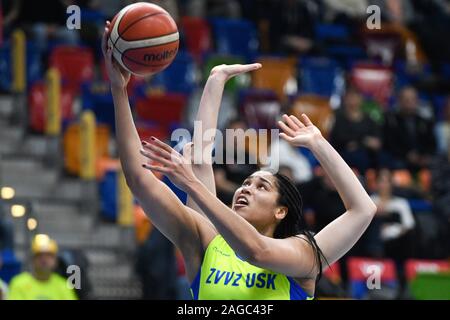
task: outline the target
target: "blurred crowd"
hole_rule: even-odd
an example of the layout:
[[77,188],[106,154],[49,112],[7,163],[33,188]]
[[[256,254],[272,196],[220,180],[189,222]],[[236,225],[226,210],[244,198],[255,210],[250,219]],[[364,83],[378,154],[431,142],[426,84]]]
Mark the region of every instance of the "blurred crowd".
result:
[[[396,265],[400,283],[405,287],[406,277],[403,266],[407,259],[448,259],[450,255],[450,43],[444,39],[450,27],[450,1],[446,0],[228,0],[164,0],[152,2],[162,6],[179,22],[186,17],[194,17],[208,22],[215,19],[244,20],[255,26],[258,49],[239,61],[258,60],[260,56],[293,57],[300,62],[295,89],[286,89],[282,97],[275,95],[278,114],[292,111],[297,97],[309,94],[301,63],[310,59],[327,59],[339,67],[342,83],[321,98],[328,103],[330,112],[325,132],[329,141],[356,172],[378,206],[376,217],[360,241],[340,262],[342,282],[341,287],[318,286],[318,295],[342,296],[348,279],[346,259],[352,256],[392,259]],[[44,9],[39,1],[1,0],[4,42],[15,28],[22,28],[33,42],[44,66],[48,65],[48,56],[55,45],[82,45],[91,48],[97,65],[101,65],[100,39],[106,18],[110,20],[120,9],[132,1],[98,0],[83,1],[47,0]],[[304,200],[304,214],[311,230],[316,233],[346,210],[332,183],[309,151],[293,148],[281,141],[277,145],[280,151],[280,170],[296,182]],[[183,263],[171,244],[155,230],[150,230],[140,242],[135,268],[145,286],[143,298],[152,299],[186,297],[188,285],[183,277]],[[265,121],[242,112],[242,94],[252,86],[241,89],[226,89],[219,124],[220,129],[272,128]],[[394,80],[390,85],[391,90],[380,100],[376,91],[373,96],[352,78],[353,67],[360,62],[368,62],[393,72]],[[247,176],[259,168],[259,164],[215,164],[214,168],[218,197],[228,205],[235,190]],[[373,34],[365,32],[369,5],[377,5],[381,10],[381,22],[390,32],[375,35],[376,40],[391,44],[378,51],[367,39]],[[197,75],[194,89],[189,91],[187,107],[179,127],[191,128],[203,79]],[[72,4],[80,5],[82,14],[80,30],[68,30],[66,26],[66,7]],[[213,31],[211,45],[195,59],[197,70],[205,70],[209,57],[221,50]],[[13,243],[12,227],[0,216],[0,248],[11,248]],[[136,90],[151,91],[155,83],[153,79],[137,81]],[[181,39],[180,50],[186,50],[189,40],[180,24]],[[234,151],[249,153],[247,149]]]

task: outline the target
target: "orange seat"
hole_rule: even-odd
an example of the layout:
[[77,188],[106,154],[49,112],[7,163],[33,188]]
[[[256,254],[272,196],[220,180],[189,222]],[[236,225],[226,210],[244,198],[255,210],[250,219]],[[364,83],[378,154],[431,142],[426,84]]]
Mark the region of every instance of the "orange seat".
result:
[[94,56],[91,49],[77,46],[58,46],[52,50],[49,60],[50,67],[54,67],[60,72],[61,78],[71,89],[75,93],[79,92],[81,84],[86,81],[92,81],[94,74]]
[[392,171],[392,177],[394,185],[401,187],[408,187],[412,186],[413,182],[413,180],[410,172],[406,169],[401,169],[397,170]]
[[[80,151],[82,146],[80,144],[80,123],[73,123],[68,126],[64,134],[63,140],[64,160],[64,166],[68,173],[79,176],[81,167],[80,158]],[[109,157],[109,148],[110,130],[107,125],[98,124],[96,128],[96,139],[95,143],[96,157],[96,162],[102,158]],[[102,174],[101,168],[97,167],[96,175],[97,179]]]
[[[280,100],[285,101],[289,94],[293,94],[297,92],[296,83],[296,59],[290,58],[284,58],[266,57],[258,60],[258,62],[262,64],[262,68],[252,73],[252,87],[260,89],[270,89],[275,92]],[[295,84],[291,90],[290,88],[291,84]]]
[[429,169],[423,169],[419,171],[418,176],[419,184],[421,187],[423,191],[428,192],[431,190],[431,185],[432,181],[431,172]]
[[300,119],[301,114],[305,113],[310,119],[319,129],[325,137],[327,137],[331,128],[333,119],[333,113],[332,109],[329,104],[329,99],[314,95],[306,95],[296,98],[294,101],[291,108],[291,113]]
[[134,208],[134,214],[135,220],[134,218],[135,223],[136,239],[139,244],[141,244],[147,239],[153,228],[151,221],[147,216],[143,210],[139,205],[135,205]]

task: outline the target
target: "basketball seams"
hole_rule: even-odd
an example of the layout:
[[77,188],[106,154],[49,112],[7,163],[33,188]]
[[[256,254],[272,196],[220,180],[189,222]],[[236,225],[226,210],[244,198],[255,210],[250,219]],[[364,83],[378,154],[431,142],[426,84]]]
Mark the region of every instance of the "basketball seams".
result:
[[[162,17],[158,19],[167,19],[163,16],[166,16],[171,19],[172,18],[168,12],[153,12],[137,18],[126,26],[124,26],[124,30],[120,30],[122,25],[122,21],[130,11],[130,7],[136,4],[132,4],[120,10],[109,36],[109,43],[113,48],[113,55],[123,68],[133,74],[142,76],[146,74],[145,68],[164,69],[171,63],[149,64],[144,63],[135,57],[129,57],[127,54],[128,51],[156,47],[168,45],[172,45],[173,49],[174,50],[178,51],[178,46],[174,44],[179,42],[179,33],[177,29],[176,23],[174,23],[174,31],[154,37],[141,39],[125,40],[124,36],[132,30],[134,25],[136,28],[136,24],[148,18],[154,20],[150,17],[158,16]],[[140,69],[138,66],[142,67],[142,72],[134,72],[130,70],[135,68]]]
[[162,45],[179,41],[179,32],[175,32],[168,35],[146,39],[144,40],[129,41],[119,38],[115,44],[118,49],[122,52],[125,52],[124,48],[131,49],[141,48],[148,47],[152,47]]
[[[150,17],[163,14],[169,16],[170,18],[170,15],[168,13],[164,12],[159,12],[155,13],[151,13],[143,16],[134,21],[127,26],[123,32],[120,33],[119,31],[118,36],[124,40],[123,35],[134,25],[140,21]],[[134,39],[130,41],[140,40],[142,39]],[[120,29],[120,27],[118,27],[118,32]],[[146,38],[149,39],[151,38]],[[127,39],[126,41],[128,41]]]

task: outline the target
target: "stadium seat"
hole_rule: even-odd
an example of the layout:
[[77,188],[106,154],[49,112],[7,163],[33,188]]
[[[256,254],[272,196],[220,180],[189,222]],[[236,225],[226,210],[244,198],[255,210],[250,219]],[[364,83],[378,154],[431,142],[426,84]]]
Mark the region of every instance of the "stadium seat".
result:
[[252,61],[256,56],[258,52],[259,43],[256,29],[252,22],[245,20],[216,18],[211,20],[211,24],[212,26],[216,52],[220,54],[244,56],[247,61]]
[[135,204],[134,209],[134,213],[135,229],[136,239],[139,244],[141,244],[145,242],[153,228],[151,221],[147,216],[141,206]]
[[[41,133],[45,132],[46,118],[46,113],[45,115],[47,100],[47,92],[45,83],[42,81],[38,81],[33,84],[29,91],[28,101],[29,111],[28,117],[29,121],[29,126],[34,132]],[[61,101],[60,105],[61,111],[61,119],[63,127],[74,118],[73,109],[74,97],[72,91],[66,86],[61,87]]]
[[277,98],[273,96],[271,91],[268,92],[264,90],[259,92],[252,90],[252,95],[248,92],[241,105],[241,111],[244,116],[247,123],[250,128],[259,129],[270,129],[277,128],[276,122],[277,122],[281,110],[281,106]]
[[[68,173],[78,176],[80,172],[81,163],[80,165],[80,123],[72,123],[67,128],[64,134],[63,140],[64,160],[64,167]],[[97,160],[110,156],[109,153],[109,148],[110,130],[108,126],[100,124],[96,128],[96,143],[95,147]],[[97,169],[96,177],[100,177],[101,172]]]
[[392,260],[388,259],[375,260],[375,259],[359,257],[350,257],[347,261],[347,268],[349,276],[350,288],[350,296],[357,299],[362,299],[366,298],[369,291],[368,283],[376,283],[376,277],[379,276],[380,285],[379,289],[383,289],[395,291],[398,287],[398,283],[395,264]]
[[156,74],[150,79],[151,86],[161,87],[164,91],[178,93],[189,94],[197,87],[198,74],[197,67],[193,58],[188,52],[183,51],[179,51],[173,62],[165,69],[163,71]]
[[350,33],[348,28],[346,25],[338,24],[329,24],[317,23],[315,26],[315,36],[316,40],[321,41],[329,41],[338,42],[336,41],[344,42],[348,41],[350,37]]
[[[3,45],[0,48],[0,90],[10,91],[12,88],[11,86],[13,81],[12,68],[13,64],[11,58],[11,45],[10,41],[5,41]],[[32,42],[28,41],[26,51],[26,75],[27,87],[31,86],[37,80],[42,78],[42,68],[41,57]]]
[[12,278],[21,272],[21,263],[16,257],[13,251],[9,249],[5,249],[5,250],[0,251],[0,259],[1,263],[0,272],[0,279],[1,279],[6,282],[9,283]]
[[366,64],[361,63],[353,65],[350,76],[352,84],[358,88],[363,94],[372,98],[382,106],[386,108],[393,93],[393,84],[394,82],[393,73],[390,68],[385,67],[373,64]]
[[90,48],[75,46],[58,46],[52,50],[49,59],[49,66],[55,68],[60,72],[62,81],[68,85],[75,93],[78,93],[83,82],[92,80],[94,75],[94,56]]
[[333,284],[340,284],[342,281],[341,275],[341,271],[340,264],[337,262],[335,262],[323,272],[324,277],[325,277],[330,280]]
[[85,110],[92,110],[95,115],[97,123],[101,123],[106,124],[115,132],[115,114],[112,97],[110,89],[109,84],[105,82],[87,82],[82,85],[81,93],[82,109]]
[[331,128],[332,123],[333,119],[333,112],[329,104],[328,99],[319,96],[313,95],[303,95],[305,96],[300,96],[295,99],[292,104],[291,113],[300,119],[301,114],[305,113],[311,120],[321,131],[324,136],[327,137]]
[[302,94],[314,94],[326,97],[330,97],[334,94],[341,95],[344,88],[344,83],[343,72],[336,61],[327,58],[319,57],[307,57],[309,58],[304,58],[300,61],[298,74],[301,85],[301,90]]
[[188,100],[185,95],[177,93],[165,93],[167,94],[152,95],[145,97],[138,98],[136,102],[136,113],[139,120],[149,121],[154,124],[162,127],[168,130],[181,122],[184,109]]
[[450,262],[446,260],[432,260],[412,259],[408,259],[405,263],[405,272],[407,281],[410,282],[416,277],[418,273],[436,273],[450,271]]
[[405,169],[397,169],[399,170],[394,170],[392,173],[393,184],[398,187],[401,187],[406,188],[411,187],[413,183],[413,179],[409,170]]
[[185,16],[181,18],[181,24],[182,28],[181,31],[184,36],[185,44],[189,53],[193,56],[195,60],[199,63],[203,60],[203,56],[211,50],[212,44],[212,40],[211,31],[210,27],[208,23],[205,19],[194,17]]
[[149,140],[151,136],[153,136],[161,140],[166,140],[169,136],[169,131],[164,127],[159,125],[151,124],[150,122],[146,121],[137,121],[136,124],[136,128],[141,141],[147,141]]
[[99,210],[102,217],[108,221],[113,222],[117,220],[118,211],[117,196],[117,170],[112,169],[105,172],[103,176],[98,185],[100,206]]
[[257,61],[262,64],[262,68],[252,73],[252,87],[260,89],[270,89],[277,93],[278,96],[281,101],[285,101],[288,97],[288,95],[292,95],[297,93],[296,69],[296,60],[291,58],[273,57],[261,57]]

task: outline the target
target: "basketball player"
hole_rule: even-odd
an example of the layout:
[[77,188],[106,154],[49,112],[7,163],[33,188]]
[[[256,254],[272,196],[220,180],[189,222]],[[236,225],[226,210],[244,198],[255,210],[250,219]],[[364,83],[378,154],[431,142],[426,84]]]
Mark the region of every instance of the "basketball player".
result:
[[[191,160],[192,143],[185,145],[183,156],[161,141],[152,137],[150,142],[141,142],[135,127],[127,95],[126,86],[130,76],[112,59],[111,48],[107,48],[106,39],[109,27],[107,22],[102,43],[114,101],[118,148],[123,169],[128,185],[156,227],[179,248],[184,257],[194,299],[313,299],[316,281],[321,276],[323,264],[332,264],[350,250],[369,225],[376,211],[376,207],[350,168],[305,115],[300,118],[284,115],[279,124],[281,130],[280,137],[296,147],[302,146],[311,150],[335,185],[345,205],[347,211],[314,236],[307,231],[303,217],[301,196],[292,182],[281,174],[258,171],[249,176],[236,191],[231,209],[216,198],[211,168],[207,165],[194,169]],[[237,74],[254,70],[261,67],[258,63],[249,65],[219,66],[213,69],[205,87],[198,112],[211,115],[203,117],[206,127],[215,127],[223,88],[226,81]],[[162,172],[174,183],[188,193],[191,204],[196,210],[184,205],[164,183],[155,177],[152,171]],[[199,133],[194,133],[194,141],[198,141]],[[202,148],[211,148],[211,144],[206,143]],[[153,161],[150,165],[148,159]]]

